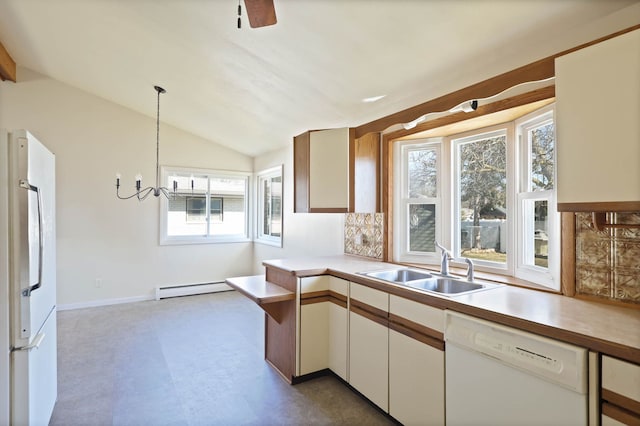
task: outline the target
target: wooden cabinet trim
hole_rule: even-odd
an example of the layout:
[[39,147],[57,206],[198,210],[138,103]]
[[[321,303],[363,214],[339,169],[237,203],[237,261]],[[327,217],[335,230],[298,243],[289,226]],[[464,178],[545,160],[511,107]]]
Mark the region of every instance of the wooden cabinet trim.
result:
[[323,290],[321,291],[302,293],[300,296],[300,305],[306,305],[325,302],[330,302],[347,309],[347,296],[341,294],[330,290]]
[[602,415],[607,416],[620,422],[627,425],[634,426],[640,426],[640,416],[630,411],[628,411],[618,406],[604,402],[602,402],[601,409]]
[[389,315],[389,321],[391,324],[395,324],[401,327],[437,340],[444,341],[444,334],[439,331],[415,322],[398,315],[391,313]]
[[387,317],[387,313],[379,309],[353,299],[351,299],[350,308],[349,306],[350,311],[381,325],[385,327],[389,327],[389,322]]
[[309,212],[309,193],[310,153],[310,135],[308,131],[295,137],[294,138],[293,152],[294,158],[294,213],[304,213]]
[[404,319],[396,316],[396,320],[399,319],[422,328],[421,331],[404,325],[390,318],[389,323],[389,329],[393,330],[399,333],[439,350],[444,351],[445,349],[445,344],[443,340],[436,338],[431,335],[424,333],[422,329],[427,329],[429,333],[438,334],[436,331]]
[[640,420],[640,402],[633,399],[610,390],[602,387],[601,392],[601,399],[605,402],[618,406],[635,414]]
[[558,203],[557,208],[559,212],[628,212],[640,211],[640,201],[622,201],[620,202],[587,202],[565,203]]

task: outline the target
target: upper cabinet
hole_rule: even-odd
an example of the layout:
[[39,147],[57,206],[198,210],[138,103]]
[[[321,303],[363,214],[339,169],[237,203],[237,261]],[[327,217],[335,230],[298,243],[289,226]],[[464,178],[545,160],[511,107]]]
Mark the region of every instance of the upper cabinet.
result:
[[635,30],[559,57],[555,60],[556,88],[556,119],[558,147],[557,158],[557,191],[558,211],[640,211],[640,30]]
[[377,212],[379,208],[379,181],[380,147],[379,134],[372,133],[355,140],[354,128],[341,128],[306,132],[294,138],[294,213],[335,213],[358,212]]

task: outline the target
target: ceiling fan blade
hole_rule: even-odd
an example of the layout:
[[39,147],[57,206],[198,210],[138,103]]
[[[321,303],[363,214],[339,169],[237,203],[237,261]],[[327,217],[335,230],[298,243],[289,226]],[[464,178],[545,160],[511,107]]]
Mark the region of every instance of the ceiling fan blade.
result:
[[272,25],[277,22],[273,0],[245,0],[245,6],[251,27],[255,28]]

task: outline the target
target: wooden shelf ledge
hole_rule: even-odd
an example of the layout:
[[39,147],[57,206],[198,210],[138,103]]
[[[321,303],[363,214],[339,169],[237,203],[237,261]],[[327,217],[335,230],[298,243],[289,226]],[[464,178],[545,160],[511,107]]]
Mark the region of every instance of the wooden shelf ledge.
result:
[[225,280],[228,285],[241,293],[253,301],[264,310],[267,314],[277,322],[281,323],[283,312],[283,304],[295,300],[296,294],[276,284],[266,281],[265,275],[257,275],[255,276],[246,276],[229,278]]

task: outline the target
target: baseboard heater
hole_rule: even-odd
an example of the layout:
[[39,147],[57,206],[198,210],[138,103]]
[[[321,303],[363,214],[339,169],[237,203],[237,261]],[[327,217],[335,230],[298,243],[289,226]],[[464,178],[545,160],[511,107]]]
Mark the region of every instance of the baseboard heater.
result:
[[223,281],[219,281],[217,282],[179,285],[167,286],[160,286],[156,287],[156,292],[155,299],[158,300],[166,298],[185,296],[234,290]]

